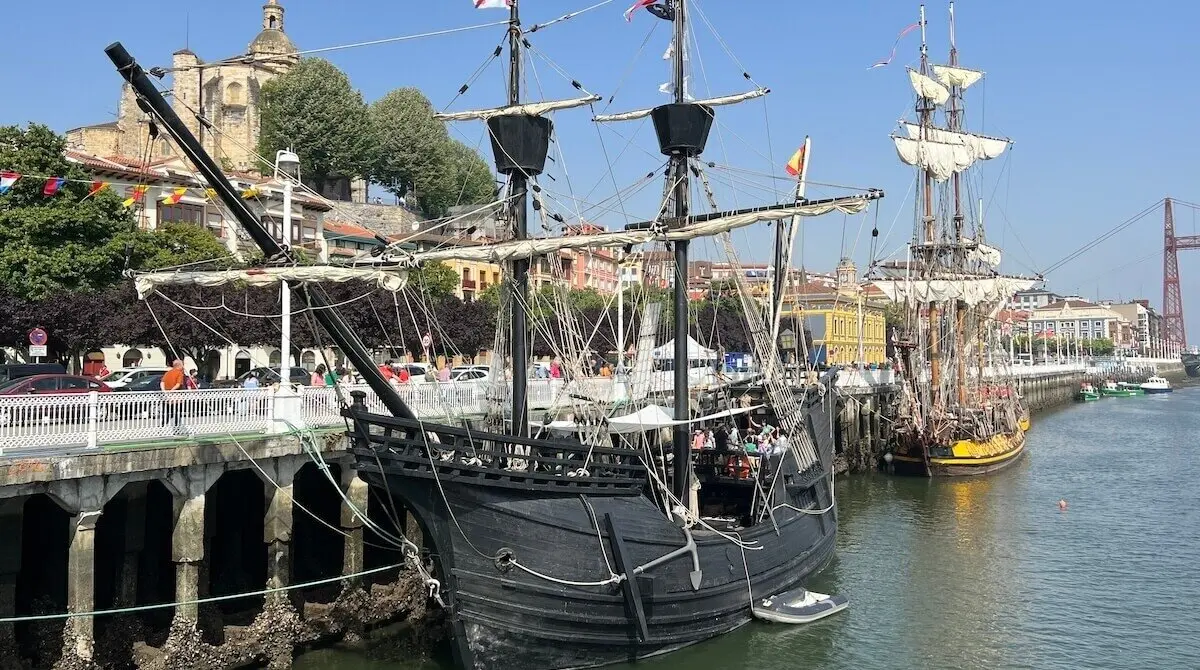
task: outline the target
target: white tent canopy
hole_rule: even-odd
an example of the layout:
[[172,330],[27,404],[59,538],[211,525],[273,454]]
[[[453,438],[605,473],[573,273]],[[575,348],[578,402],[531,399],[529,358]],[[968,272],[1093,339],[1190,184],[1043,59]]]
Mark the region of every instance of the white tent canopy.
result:
[[[666,408],[656,405],[649,405],[633,413],[609,418],[607,431],[611,434],[626,434],[651,431],[673,426],[710,421],[750,412],[759,409],[762,405],[735,408],[712,414],[681,421],[673,420],[673,408]],[[553,431],[572,432],[579,430],[581,426],[570,420],[557,420],[547,425]]]
[[[715,350],[705,347],[689,335],[687,338],[687,354],[689,360],[714,360],[718,358],[718,354]],[[656,348],[652,352],[652,359],[656,359],[672,358],[674,355],[674,339],[665,344]]]

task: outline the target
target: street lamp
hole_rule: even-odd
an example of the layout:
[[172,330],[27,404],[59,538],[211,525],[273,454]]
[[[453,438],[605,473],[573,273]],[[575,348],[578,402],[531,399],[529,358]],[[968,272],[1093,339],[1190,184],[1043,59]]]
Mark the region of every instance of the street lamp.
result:
[[[283,199],[282,229],[280,240],[285,250],[291,247],[292,218],[292,191],[294,182],[298,182],[300,178],[300,162],[297,154],[289,150],[279,150],[276,154],[274,174],[274,181],[282,181]],[[290,367],[291,345],[290,337],[291,315],[291,292],[287,281],[281,281],[281,342],[280,389],[288,388],[291,378]]]

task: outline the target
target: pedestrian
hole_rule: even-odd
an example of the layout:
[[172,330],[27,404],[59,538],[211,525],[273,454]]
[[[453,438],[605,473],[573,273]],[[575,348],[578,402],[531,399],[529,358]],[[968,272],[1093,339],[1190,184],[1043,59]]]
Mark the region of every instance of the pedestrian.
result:
[[310,386],[317,387],[326,387],[326,375],[327,371],[324,364],[319,364],[313,371],[310,376]]
[[185,378],[182,360],[175,359],[170,370],[164,374],[160,381],[160,387],[164,394],[163,417],[163,425],[171,426],[173,432],[177,431],[180,426],[179,398],[171,397],[172,392],[178,391],[184,388]]
[[398,374],[396,375],[399,383],[402,384],[406,384],[410,383],[411,375],[407,367],[408,366],[401,366],[399,370]]
[[561,379],[563,376],[562,366],[557,356],[550,362],[550,378],[555,379]]
[[383,364],[379,366],[379,370],[384,379],[390,382],[394,375],[392,369],[392,360],[388,359]]
[[438,381],[443,382],[449,382],[451,379],[451,369],[448,361],[444,362],[438,374]]
[[185,388],[188,390],[196,390],[200,388],[198,374],[198,370],[192,369],[188,374],[185,380]]

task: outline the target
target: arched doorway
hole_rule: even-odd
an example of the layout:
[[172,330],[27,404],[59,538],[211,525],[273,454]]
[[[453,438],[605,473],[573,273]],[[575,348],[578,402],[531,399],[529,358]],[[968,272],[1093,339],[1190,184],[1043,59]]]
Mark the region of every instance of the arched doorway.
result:
[[133,367],[137,367],[141,365],[143,358],[143,353],[138,349],[132,348],[127,350],[122,357],[122,367],[128,368]]
[[306,371],[312,372],[316,366],[316,356],[314,352],[307,350],[301,354],[301,365]]
[[251,369],[251,356],[249,352],[245,350],[239,350],[235,356],[234,375],[235,378],[240,377]]
[[281,364],[282,359],[280,350],[276,349],[270,352],[268,360],[268,366],[272,368],[278,368]]

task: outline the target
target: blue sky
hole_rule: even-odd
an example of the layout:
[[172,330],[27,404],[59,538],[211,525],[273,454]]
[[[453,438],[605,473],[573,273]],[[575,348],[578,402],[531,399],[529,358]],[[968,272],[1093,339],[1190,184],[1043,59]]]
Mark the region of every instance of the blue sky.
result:
[[[1006,250],[1005,270],[1027,273],[1044,270],[1076,248],[1167,195],[1200,202],[1195,183],[1200,144],[1195,127],[1197,53],[1191,31],[1200,19],[1200,4],[1146,1],[1134,13],[1118,3],[1060,0],[1051,3],[962,1],[956,5],[961,63],[987,71],[986,81],[967,92],[967,127],[1016,140],[1008,156],[987,163],[972,193],[985,197],[988,237]],[[804,232],[805,264],[814,269],[831,269],[843,249],[863,267],[869,260],[869,231],[876,219],[891,253],[912,234],[911,170],[899,163],[887,135],[914,104],[903,67],[916,62],[919,38],[915,31],[901,42],[892,66],[869,71],[866,66],[886,56],[899,30],[917,19],[917,4],[890,0],[840,2],[695,0],[737,59],[772,95],[734,108],[721,108],[705,159],[752,172],[783,174],[781,167],[806,134],[814,137],[810,178],[816,182],[885,188],[889,196],[866,218],[830,216],[808,221]],[[59,130],[114,119],[120,81],[101,49],[120,39],[144,65],[168,65],[171,53],[185,44],[207,61],[242,53],[261,25],[261,1],[213,0],[203,3],[127,1],[106,4],[71,0],[57,3],[11,3],[0,26],[0,123],[44,122]],[[592,91],[615,98],[608,112],[660,104],[669,26],[641,11],[630,25],[620,17],[628,1],[617,1],[531,36],[537,50]],[[502,38],[502,28],[494,27],[454,35],[324,54],[347,73],[370,101],[399,86],[419,86],[441,109]],[[502,20],[504,12],[474,10],[468,0],[408,0],[401,2],[285,0],[287,32],[302,50]],[[545,187],[560,194],[558,210],[571,213],[567,192],[593,203],[613,195],[612,179],[623,188],[660,164],[649,123],[596,130],[581,109],[555,116],[567,173],[557,163]],[[1107,298],[1147,297],[1161,303],[1161,210],[1047,276],[1053,290]],[[737,92],[750,86],[708,28],[694,16],[693,86],[700,95]],[[1200,254],[1182,255],[1181,266],[1190,331],[1200,333]],[[453,109],[494,105],[502,100],[502,69],[495,63]],[[728,186],[725,169],[711,172],[722,207],[745,206],[775,199],[773,191]],[[530,77],[531,98],[569,97],[571,89],[540,55]],[[522,0],[527,26],[594,3],[590,0]],[[942,61],[948,48],[945,3],[928,4],[930,56]],[[628,219],[645,219],[656,206],[659,181],[622,204]],[[769,232],[738,233],[742,257],[765,260]],[[1175,219],[1181,235],[1200,231],[1195,210],[1179,206]],[[483,139],[480,124],[456,124],[454,135],[473,146]],[[626,221],[620,211],[592,217],[612,226]],[[810,196],[834,194],[829,188],[812,187]]]

